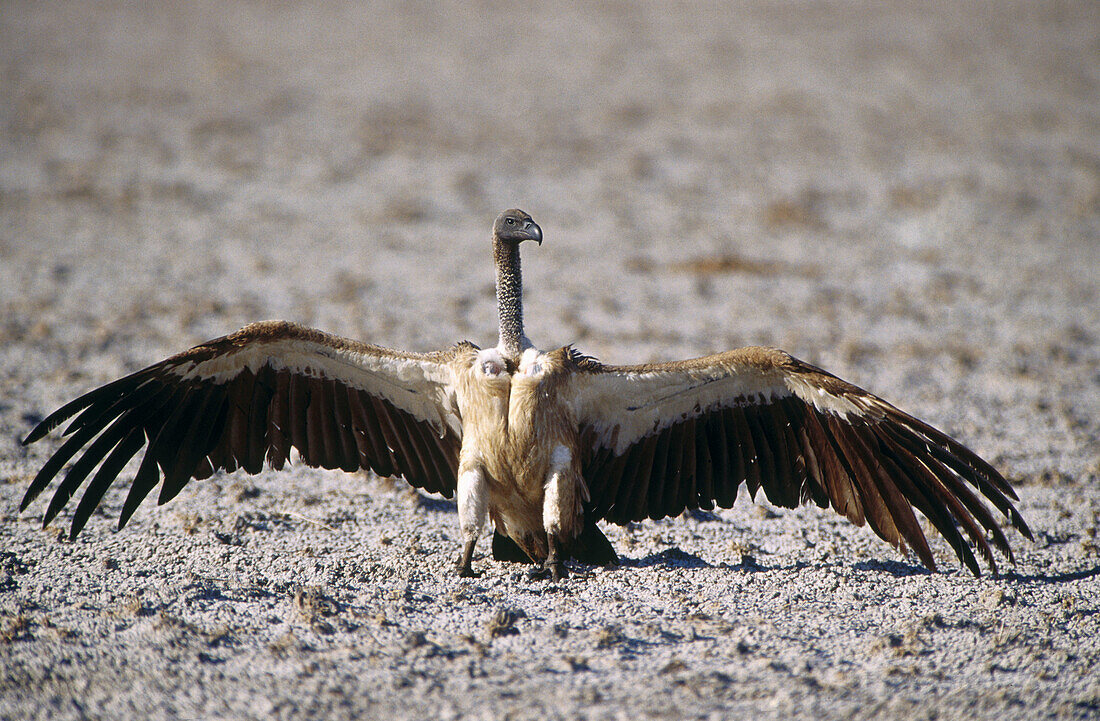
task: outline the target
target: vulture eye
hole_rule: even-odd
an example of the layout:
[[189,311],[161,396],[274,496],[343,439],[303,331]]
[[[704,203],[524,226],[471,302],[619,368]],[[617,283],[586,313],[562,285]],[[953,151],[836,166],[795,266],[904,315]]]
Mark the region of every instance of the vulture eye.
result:
[[508,225],[513,225],[515,224],[515,220],[512,218],[507,218],[506,221]]

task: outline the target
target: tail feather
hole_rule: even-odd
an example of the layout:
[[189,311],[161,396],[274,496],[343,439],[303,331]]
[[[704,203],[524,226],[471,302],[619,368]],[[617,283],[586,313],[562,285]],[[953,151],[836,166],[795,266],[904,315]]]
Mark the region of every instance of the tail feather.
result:
[[594,519],[586,518],[584,527],[581,533],[573,542],[569,550],[571,556],[582,563],[597,565],[618,565],[619,559],[612,545],[597,525]]
[[[569,556],[582,563],[594,565],[618,565],[619,559],[611,543],[592,519],[586,518],[584,527],[580,535],[573,541],[568,550]],[[537,563],[515,541],[498,530],[494,530],[492,541],[492,555],[495,560],[528,564]]]

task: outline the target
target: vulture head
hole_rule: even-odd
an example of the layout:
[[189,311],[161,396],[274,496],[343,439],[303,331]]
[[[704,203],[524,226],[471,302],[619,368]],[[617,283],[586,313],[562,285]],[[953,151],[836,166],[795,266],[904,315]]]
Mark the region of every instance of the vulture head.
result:
[[503,212],[494,223],[494,236],[503,241],[510,242],[517,245],[525,240],[535,240],[540,246],[542,241],[542,233],[541,229],[526,212],[518,209],[511,209]]

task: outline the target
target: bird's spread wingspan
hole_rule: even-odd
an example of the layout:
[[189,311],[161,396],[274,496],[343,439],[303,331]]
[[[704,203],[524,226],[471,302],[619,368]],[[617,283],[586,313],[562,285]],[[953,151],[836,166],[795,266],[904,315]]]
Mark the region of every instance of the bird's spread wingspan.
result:
[[974,574],[980,570],[963,533],[994,570],[989,540],[1011,560],[1011,551],[1002,530],[981,497],[987,499],[1029,539],[1030,530],[1012,503],[1017,497],[999,472],[955,440],[868,392],[773,348],[745,348],[707,357],[674,363],[634,366],[606,366],[577,354],[574,404],[587,460],[583,471],[591,492],[594,516],[621,523],[678,514],[686,508],[731,507],[742,481],[753,496],[762,487],[770,502],[789,508],[812,499],[820,507],[830,506],[857,524],[867,523],[880,536],[904,551],[907,543],[929,568],[936,566],[913,508],[922,512]]
[[453,399],[452,374],[448,365],[459,348],[432,354],[403,353],[352,341],[286,322],[261,322],[199,346],[85,394],[49,415],[23,441],[33,443],[75,415],[63,434],[68,437],[36,476],[21,502],[21,511],[48,486],[70,459],[77,458],[55,492],[44,517],[49,524],[99,465],[74,514],[71,535],[76,536],[126,463],[148,444],[120,516],[120,528],[163,476],[160,504],[174,498],[189,480],[209,477],[217,469],[260,472],[266,460],[273,468],[283,468],[293,446],[307,465],[350,470],[369,468],[382,475],[401,475],[418,487],[450,496],[454,493],[461,425]]
[[455,493],[461,454],[464,490],[457,501],[464,542],[458,573],[471,574],[470,559],[486,518],[491,517],[531,559],[545,552],[545,571],[563,577],[563,552],[579,548],[595,560],[616,557],[593,523],[601,517],[619,523],[678,514],[686,508],[732,507],[741,483],[780,506],[792,507],[811,500],[871,529],[903,551],[910,546],[930,569],[936,565],[915,510],[926,516],[972,573],[980,573],[975,551],[995,570],[991,544],[1012,560],[1012,552],[990,504],[1029,539],[1032,535],[1013,503],[1017,495],[995,469],[951,437],[851,384],[775,349],[747,348],[682,362],[632,366],[606,366],[569,348],[540,355],[523,333],[519,243],[542,240],[542,231],[526,213],[513,209],[500,214],[493,228],[501,343],[484,353],[467,343],[433,354],[406,353],[362,344],[285,322],[258,323],[196,347],[83,395],[46,417],[23,442],[33,443],[67,420],[66,441],[52,454],[25,493],[21,511],[72,461],[44,513],[48,524],[91,476],[75,512],[70,535],[75,536],[128,462],[146,448],[120,514],[120,528],[159,482],[161,504],[176,496],[189,480],[239,468],[251,473],[283,466],[294,448],[308,465],[403,476],[415,486],[450,497]]

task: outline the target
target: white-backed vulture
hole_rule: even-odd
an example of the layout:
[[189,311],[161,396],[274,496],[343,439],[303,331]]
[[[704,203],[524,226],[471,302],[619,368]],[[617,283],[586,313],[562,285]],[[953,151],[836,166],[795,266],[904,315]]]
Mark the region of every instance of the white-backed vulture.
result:
[[732,505],[742,482],[754,498],[759,489],[777,506],[793,507],[810,500],[870,529],[904,552],[908,545],[930,569],[936,565],[914,509],[926,517],[975,576],[980,573],[975,551],[996,571],[990,542],[1012,561],[1008,540],[983,497],[1027,538],[1032,534],[1013,504],[1017,497],[999,471],[947,435],[865,391],[777,349],[750,347],[687,361],[635,366],[607,366],[568,347],[541,352],[524,336],[519,246],[525,240],[543,241],[541,229],[525,212],[509,209],[495,221],[493,236],[500,328],[499,344],[484,350],[465,342],[444,351],[419,355],[363,344],[286,322],[258,322],[93,390],[46,416],[23,442],[35,442],[72,416],[62,443],[30,484],[19,509],[24,510],[75,457],[45,512],[44,525],[53,520],[88,477],[92,478],[74,513],[70,535],[75,537],[128,461],[146,447],[121,511],[120,529],[159,482],[161,504],[175,497],[190,479],[204,479],[218,471],[282,469],[294,448],[307,465],[400,476],[418,488],[456,498],[463,545],[457,568],[469,576],[476,541],[491,520],[494,558],[538,562],[543,573],[560,579],[570,556],[587,563],[615,563],[617,556],[595,521],[625,523]]

